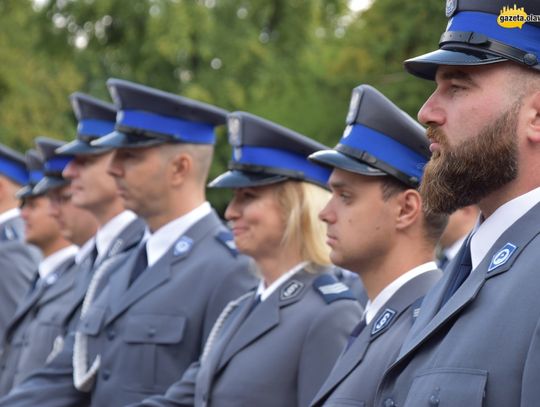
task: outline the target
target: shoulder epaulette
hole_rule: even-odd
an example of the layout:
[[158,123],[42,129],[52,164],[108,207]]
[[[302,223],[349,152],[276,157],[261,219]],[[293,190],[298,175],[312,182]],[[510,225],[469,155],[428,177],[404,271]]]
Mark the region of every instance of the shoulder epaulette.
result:
[[335,277],[329,274],[320,274],[314,281],[313,284],[314,289],[320,294],[325,301],[328,304],[340,299],[357,300],[353,294],[347,285],[340,281]]
[[236,257],[238,255],[238,251],[235,244],[233,234],[229,231],[222,231],[215,235],[216,240],[222,244],[230,251],[232,255]]

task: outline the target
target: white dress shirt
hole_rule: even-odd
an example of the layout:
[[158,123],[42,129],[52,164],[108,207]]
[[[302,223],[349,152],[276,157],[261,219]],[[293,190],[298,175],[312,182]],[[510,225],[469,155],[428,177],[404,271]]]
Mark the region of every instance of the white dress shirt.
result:
[[282,275],[267,287],[266,286],[263,278],[261,280],[258,286],[257,292],[257,296],[259,296],[261,302],[268,298],[280,285],[289,279],[301,270],[308,265],[308,262],[301,262],[288,271]]
[[12,219],[13,218],[20,216],[20,209],[18,208],[13,208],[1,213],[0,214],[0,224]]
[[51,273],[55,271],[61,264],[69,259],[74,257],[78,251],[78,247],[75,245],[71,245],[66,247],[55,252],[42,260],[38,267],[38,270],[40,278],[43,279]]
[[212,211],[210,204],[208,202],[204,202],[203,204],[184,215],[166,224],[152,234],[147,239],[146,244],[148,267],[150,267],[158,261],[170,248],[177,240],[181,236],[193,225]]
[[437,269],[436,262],[430,261],[414,268],[403,274],[388,285],[377,295],[373,301],[368,300],[364,313],[366,324],[370,323],[380,310],[402,286],[417,276],[430,271]]
[[473,232],[471,240],[471,253],[473,271],[483,259],[496,241],[508,228],[527,212],[540,202],[540,187],[539,187],[508,202],[501,206],[490,216],[482,222],[480,218]]
[[95,242],[98,255],[96,261],[97,264],[107,253],[116,237],[137,217],[132,211],[126,210],[114,217],[108,222],[100,228],[98,230],[95,236]]

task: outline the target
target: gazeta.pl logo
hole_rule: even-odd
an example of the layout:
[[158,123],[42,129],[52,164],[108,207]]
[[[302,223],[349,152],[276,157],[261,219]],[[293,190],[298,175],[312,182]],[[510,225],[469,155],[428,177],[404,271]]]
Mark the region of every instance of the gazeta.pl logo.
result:
[[504,28],[517,28],[521,29],[524,24],[528,22],[540,22],[540,15],[527,14],[523,7],[518,8],[514,3],[513,8],[507,6],[502,8],[498,17],[497,16],[497,21],[498,25]]

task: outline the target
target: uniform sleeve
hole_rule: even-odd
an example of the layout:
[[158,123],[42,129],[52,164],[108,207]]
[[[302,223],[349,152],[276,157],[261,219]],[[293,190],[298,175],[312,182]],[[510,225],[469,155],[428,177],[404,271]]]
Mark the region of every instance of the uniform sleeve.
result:
[[74,338],[74,334],[69,334],[66,339],[62,352],[47,365],[44,368],[37,371],[15,388],[6,396],[0,399],[0,407],[70,407],[74,406],[81,407],[85,407],[90,405],[90,399],[89,394],[80,392],[73,386],[72,353]]
[[538,321],[532,339],[527,355],[523,372],[522,386],[521,405],[523,407],[537,405],[540,398],[540,385],[539,387],[540,379],[540,321]]
[[298,375],[298,406],[303,407],[309,405],[329,374],[347,342],[350,333],[362,317],[362,309],[358,301],[348,300],[338,300],[326,306],[312,324],[306,335],[300,360]]
[[20,242],[14,241],[0,242],[0,271],[2,284],[0,284],[0,334],[3,335],[8,324],[15,313],[18,304],[28,291],[38,267],[37,260],[28,246]]
[[131,404],[127,407],[190,407],[194,406],[194,400],[196,379],[199,371],[200,362],[194,362],[185,372],[182,379],[172,384],[164,395],[153,396],[144,400],[140,403]]

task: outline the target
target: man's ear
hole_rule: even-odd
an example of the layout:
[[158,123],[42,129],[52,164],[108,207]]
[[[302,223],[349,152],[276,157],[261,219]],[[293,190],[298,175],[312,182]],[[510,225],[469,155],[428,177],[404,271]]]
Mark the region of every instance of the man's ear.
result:
[[540,143],[540,89],[532,94],[529,98],[527,98],[522,108],[525,109],[526,125],[526,132],[528,140],[534,143]]
[[396,220],[396,228],[399,230],[403,230],[409,227],[417,221],[422,212],[422,206],[420,194],[415,189],[408,189],[398,194],[396,198],[399,206],[399,211]]
[[176,186],[181,185],[193,170],[194,163],[192,156],[184,152],[180,152],[171,159],[169,163],[169,170],[171,185]]

